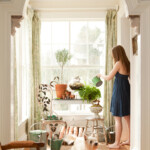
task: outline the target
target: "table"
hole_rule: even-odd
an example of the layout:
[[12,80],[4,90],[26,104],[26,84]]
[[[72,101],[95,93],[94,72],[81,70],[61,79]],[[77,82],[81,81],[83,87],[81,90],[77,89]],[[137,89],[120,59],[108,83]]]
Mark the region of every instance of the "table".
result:
[[53,99],[52,102],[54,104],[89,104],[91,103],[87,103],[86,99],[84,102],[82,99],[64,99],[66,100],[62,99]]

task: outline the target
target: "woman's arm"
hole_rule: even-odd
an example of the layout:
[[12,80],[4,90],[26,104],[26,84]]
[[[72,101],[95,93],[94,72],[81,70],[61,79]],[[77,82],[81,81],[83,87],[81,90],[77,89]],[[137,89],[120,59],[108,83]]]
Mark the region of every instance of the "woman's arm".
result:
[[120,62],[116,62],[116,63],[113,68],[111,72],[110,71],[109,75],[105,75],[99,74],[96,76],[103,78],[105,80],[109,80],[113,79],[113,78],[118,71],[119,71],[120,67]]

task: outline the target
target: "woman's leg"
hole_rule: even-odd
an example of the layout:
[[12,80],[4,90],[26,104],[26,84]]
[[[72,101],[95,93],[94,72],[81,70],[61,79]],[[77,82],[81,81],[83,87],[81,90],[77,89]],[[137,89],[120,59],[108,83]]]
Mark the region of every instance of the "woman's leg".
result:
[[127,124],[128,130],[128,136],[129,136],[127,141],[123,142],[122,145],[130,145],[130,115],[128,116],[124,116],[124,118]]
[[120,117],[115,116],[114,119],[115,117],[115,143],[113,144],[111,144],[107,147],[112,148],[119,148],[120,146],[120,141],[122,130],[122,118]]

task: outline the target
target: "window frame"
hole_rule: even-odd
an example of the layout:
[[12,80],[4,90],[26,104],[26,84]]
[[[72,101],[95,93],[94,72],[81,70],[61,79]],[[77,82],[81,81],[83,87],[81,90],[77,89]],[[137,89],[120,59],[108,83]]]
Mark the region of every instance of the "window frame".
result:
[[[94,18],[66,18],[68,19],[64,18],[59,18],[53,19],[55,18],[49,18],[45,19],[41,18],[41,23],[44,22],[58,22],[63,21],[61,22],[66,21],[68,21],[69,23],[69,42],[68,40],[69,45],[69,49],[68,50],[70,54],[71,48],[71,44],[70,40],[71,40],[70,36],[71,32],[71,27],[70,22],[72,21],[82,21],[80,22],[84,21],[88,21],[86,22],[93,21],[104,21],[105,23],[105,19],[103,18],[98,18],[100,19]],[[103,67],[105,66],[95,65],[68,65],[70,66],[66,65],[63,67],[65,68],[80,67],[80,66],[83,67],[92,67],[90,68],[95,67]],[[43,65],[42,67],[51,69],[56,68],[60,68],[58,65],[50,66],[49,65],[45,66]],[[50,43],[44,43],[44,45],[50,45],[51,47],[52,50],[52,45],[54,44],[49,44],[52,43],[52,39],[51,37],[51,41]],[[85,44],[90,45],[89,41]],[[104,43],[104,50],[106,46]],[[105,52],[104,56],[106,54]],[[52,26],[51,29],[52,31]],[[106,33],[106,28],[105,31]]]
[[[66,18],[68,19],[64,18],[58,18],[54,19],[52,18],[42,19],[41,17],[41,22],[58,22],[56,21],[60,22],[63,21],[61,22],[68,21],[69,23],[69,43],[68,41],[69,45],[69,54],[71,51],[71,37],[70,39],[71,35],[70,37],[71,31],[71,21],[78,21],[76,22],[80,21],[79,22],[85,21],[89,22],[90,20],[90,22],[95,21],[93,22],[98,21],[104,21],[105,23],[105,19],[103,18],[98,18],[100,19],[94,18]],[[94,69],[92,68],[97,68],[101,69],[102,68],[105,72],[105,66],[99,65],[92,65],[88,64],[90,65],[68,65],[70,66],[66,65],[65,64],[64,69],[69,68],[67,69],[72,68],[86,68],[90,69],[90,68]],[[58,65],[52,65],[54,66],[48,65],[43,65],[40,67],[43,67],[45,69],[60,69],[60,66]],[[70,113],[70,111],[63,111],[63,114],[62,111],[60,111],[56,113],[62,113],[62,115],[68,115],[69,112],[71,116],[72,115],[74,114]],[[52,45],[50,46],[54,45],[52,43],[52,39],[51,37],[51,42],[47,43],[43,43],[46,45],[46,44],[48,45]],[[88,114],[85,112],[79,115],[91,115],[91,113],[88,113]],[[89,40],[86,44],[87,44],[88,47],[91,43],[89,43]],[[104,43],[104,50],[106,46],[106,44],[105,43],[106,43],[105,41]],[[104,87],[103,89],[103,93],[102,91],[100,92],[104,94]],[[106,27],[104,32],[105,34],[106,32]],[[106,55],[106,52],[104,52],[104,55]],[[55,110],[54,111],[55,113]]]
[[[30,74],[29,65],[30,59],[29,61],[30,56],[28,55],[29,53],[29,48],[27,44],[26,43],[28,39],[27,40],[28,34],[28,29],[26,28],[27,22],[27,21],[25,18],[21,23],[21,28],[16,29],[15,39],[16,49],[16,67],[17,85],[17,96],[18,114],[18,126],[22,125],[22,123],[23,123],[28,119],[29,115],[29,108],[28,110],[29,104],[29,100],[31,93],[28,92],[29,86],[29,78]],[[22,93],[25,92],[25,95]],[[27,51],[28,49],[28,53]]]

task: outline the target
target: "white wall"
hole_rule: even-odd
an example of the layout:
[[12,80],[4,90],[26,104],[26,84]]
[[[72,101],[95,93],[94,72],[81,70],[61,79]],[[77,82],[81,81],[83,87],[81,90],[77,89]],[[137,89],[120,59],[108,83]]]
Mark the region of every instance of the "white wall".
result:
[[[141,134],[141,149],[139,150],[149,150],[150,148],[150,4],[149,2],[149,7],[146,9],[144,11],[141,15],[141,100],[139,106],[140,104],[141,110]],[[137,112],[138,114],[138,111]]]
[[139,44],[138,55],[133,55],[132,49],[130,52],[131,66],[131,98],[131,149],[135,149],[140,150],[140,135],[139,137],[141,130],[140,132],[141,124],[141,113],[140,115],[141,109],[141,77],[141,49]]
[[[143,2],[135,0],[129,1],[131,0],[126,0],[128,7],[128,15],[140,15],[140,29],[141,41],[139,42],[138,55],[133,55],[132,50],[132,45],[131,43],[130,51],[131,71],[131,145],[130,149],[133,150],[149,150],[150,148],[150,141],[149,143],[150,137],[150,115],[149,117],[150,111],[150,96],[149,92],[150,86],[150,82],[149,78],[150,74],[150,63],[149,59],[150,53],[150,41],[149,43],[150,35],[150,3],[146,2]],[[131,39],[133,33],[131,29],[131,31]]]
[[51,9],[56,10],[56,9],[58,10],[62,9],[63,10],[70,9],[68,10],[77,9],[75,10],[83,9],[81,10],[88,9],[97,9],[101,8],[103,9],[107,8],[111,8],[117,4],[119,0],[104,0],[106,1],[102,0],[30,0],[30,3],[34,9],[43,10],[47,10]]
[[126,9],[125,11],[125,5],[124,0],[120,0],[119,9],[117,17],[117,44],[119,44],[123,46],[124,47],[129,60],[130,60],[130,23],[128,19],[127,17],[126,19],[125,13]]
[[[125,5],[123,0],[120,0],[119,9],[117,16],[117,43],[118,45],[122,45],[124,48],[126,52],[128,58],[130,61],[130,25],[129,21],[125,16]],[[123,128],[121,140],[124,141],[128,139],[127,128],[127,127],[126,123],[124,119],[122,119]]]
[[14,111],[13,91],[14,87],[13,86],[13,79],[12,72],[11,72],[13,69],[12,59],[11,42],[11,15],[22,15],[24,6],[25,0],[19,1],[21,0],[10,0],[12,1],[0,2],[0,49],[0,71],[1,69],[0,76],[0,142],[3,144],[7,143],[12,140],[13,140],[14,136]]
[[[8,15],[4,10],[4,5],[0,5],[0,34],[0,71],[1,69],[0,78],[0,141],[5,142],[3,141],[10,140],[10,126],[11,124],[10,119],[11,121],[10,114],[10,96],[11,98],[10,91],[10,54],[9,50],[10,44],[6,45],[6,41],[8,38],[8,37],[7,33],[11,31],[8,29],[7,31],[6,26],[8,26]],[[10,42],[8,39],[8,43]]]
[[58,19],[64,18],[62,19],[66,18],[66,21],[68,18],[71,19],[69,18],[74,19],[89,19],[87,18],[92,19],[94,19],[105,20],[106,12],[106,10],[94,10],[92,11],[88,10],[84,11],[78,10],[74,11],[71,10],[67,11],[39,11],[40,18],[43,20],[45,20],[54,19],[52,20],[56,19],[60,18]]

